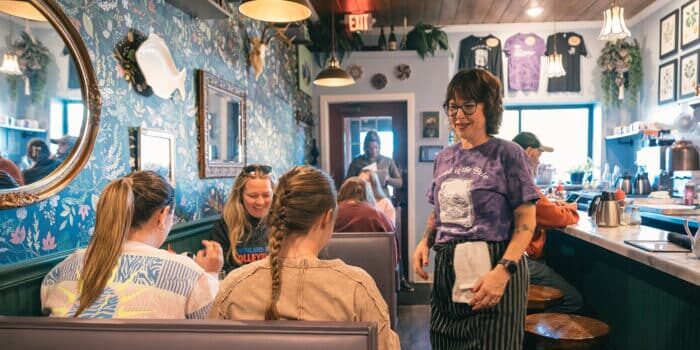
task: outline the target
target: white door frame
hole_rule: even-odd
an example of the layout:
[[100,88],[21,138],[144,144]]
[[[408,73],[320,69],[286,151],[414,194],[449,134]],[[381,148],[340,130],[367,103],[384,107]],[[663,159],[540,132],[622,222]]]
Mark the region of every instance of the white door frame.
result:
[[[389,94],[356,94],[334,95],[320,95],[320,102],[319,107],[320,111],[321,161],[321,168],[330,173],[330,160],[329,151],[330,147],[329,132],[329,104],[334,103],[369,102],[396,102],[394,101],[406,102],[407,108],[407,169],[409,180],[407,184],[404,181],[404,186],[408,186],[408,204],[407,223],[402,223],[402,225],[407,225],[408,245],[409,256],[404,256],[403,259],[408,259],[408,268],[409,278],[413,281],[418,282],[411,266],[411,255],[417,243],[415,240],[415,226],[412,220],[415,218],[416,203],[415,182],[416,157],[415,140],[415,93],[391,93]],[[342,142],[342,140],[334,140],[334,142]]]

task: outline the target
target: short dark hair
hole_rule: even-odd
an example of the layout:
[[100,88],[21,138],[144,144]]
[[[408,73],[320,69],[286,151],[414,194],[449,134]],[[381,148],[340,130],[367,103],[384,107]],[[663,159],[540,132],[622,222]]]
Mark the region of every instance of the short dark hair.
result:
[[464,99],[483,104],[484,113],[486,121],[486,134],[491,135],[498,134],[502,122],[503,108],[502,88],[500,80],[488,71],[481,69],[471,69],[467,70],[462,70],[455,74],[448,85],[445,98],[445,105],[449,104],[450,100],[458,96]]
[[379,136],[376,130],[371,130],[366,133],[363,144],[363,148],[365,151],[368,147],[370,142],[376,142],[381,145],[381,141]]

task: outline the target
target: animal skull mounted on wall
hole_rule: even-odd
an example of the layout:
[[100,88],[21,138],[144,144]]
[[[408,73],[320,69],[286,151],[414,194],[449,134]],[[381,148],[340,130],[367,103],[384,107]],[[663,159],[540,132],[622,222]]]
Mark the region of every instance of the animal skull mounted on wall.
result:
[[292,44],[292,40],[284,35],[285,30],[289,27],[289,22],[283,27],[278,27],[268,23],[263,29],[260,37],[253,37],[251,41],[252,48],[248,58],[250,64],[253,68],[255,72],[255,78],[258,79],[264,69],[266,52],[270,42],[274,38],[278,38],[290,45]]

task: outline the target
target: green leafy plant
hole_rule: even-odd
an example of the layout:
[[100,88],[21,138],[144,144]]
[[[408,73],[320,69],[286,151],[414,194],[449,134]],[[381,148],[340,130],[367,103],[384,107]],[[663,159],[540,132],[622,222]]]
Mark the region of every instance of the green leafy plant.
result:
[[421,59],[424,59],[427,54],[433,55],[437,49],[447,50],[449,48],[448,39],[446,33],[436,26],[429,24],[418,22],[411,31],[408,32],[406,36],[406,50],[416,50]]
[[[643,79],[641,51],[638,43],[635,38],[633,41],[621,40],[606,43],[597,61],[598,65],[602,71],[601,78],[601,86],[603,94],[603,101],[604,105],[612,107],[620,107],[621,100],[625,100],[629,106],[634,106],[637,104],[639,92]],[[619,94],[622,87],[624,94]]]
[[47,82],[48,71],[47,69],[49,64],[53,59],[49,49],[40,41],[34,39],[31,35],[26,32],[22,32],[20,39],[12,44],[10,50],[18,56],[19,64],[22,74],[18,76],[8,76],[7,79],[11,96],[15,100],[18,96],[18,92],[17,88],[20,80],[27,79],[30,87],[31,95],[31,103],[37,103],[42,102],[44,98],[44,94]]
[[[312,43],[309,48],[313,53],[316,64],[320,67],[324,68],[331,55],[332,47],[331,16],[323,16],[319,21],[313,23],[309,21],[307,26],[309,35]],[[348,55],[353,51],[360,51],[364,45],[360,34],[356,32],[348,35],[343,25],[338,25],[342,16],[336,16],[335,20],[336,24],[335,28],[336,34],[336,57],[341,63],[347,54]]]

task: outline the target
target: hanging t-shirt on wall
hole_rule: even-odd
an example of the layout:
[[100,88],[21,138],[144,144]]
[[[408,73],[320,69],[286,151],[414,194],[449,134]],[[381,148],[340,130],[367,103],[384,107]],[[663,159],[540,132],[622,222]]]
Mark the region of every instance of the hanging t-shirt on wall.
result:
[[580,67],[581,61],[580,56],[587,56],[584,40],[582,36],[574,32],[556,33],[547,37],[547,48],[546,55],[550,55],[554,53],[555,35],[556,37],[556,52],[562,55],[562,62],[566,75],[562,77],[548,79],[548,92],[554,92],[569,91],[576,92],[580,92]]
[[518,33],[507,39],[503,49],[509,59],[508,66],[508,90],[537,91],[539,87],[540,69],[541,56],[545,53],[545,44],[542,38],[533,33]]
[[481,68],[490,71],[503,82],[502,69],[501,44],[501,40],[492,35],[481,37],[471,35],[460,41],[459,58],[459,69]]

